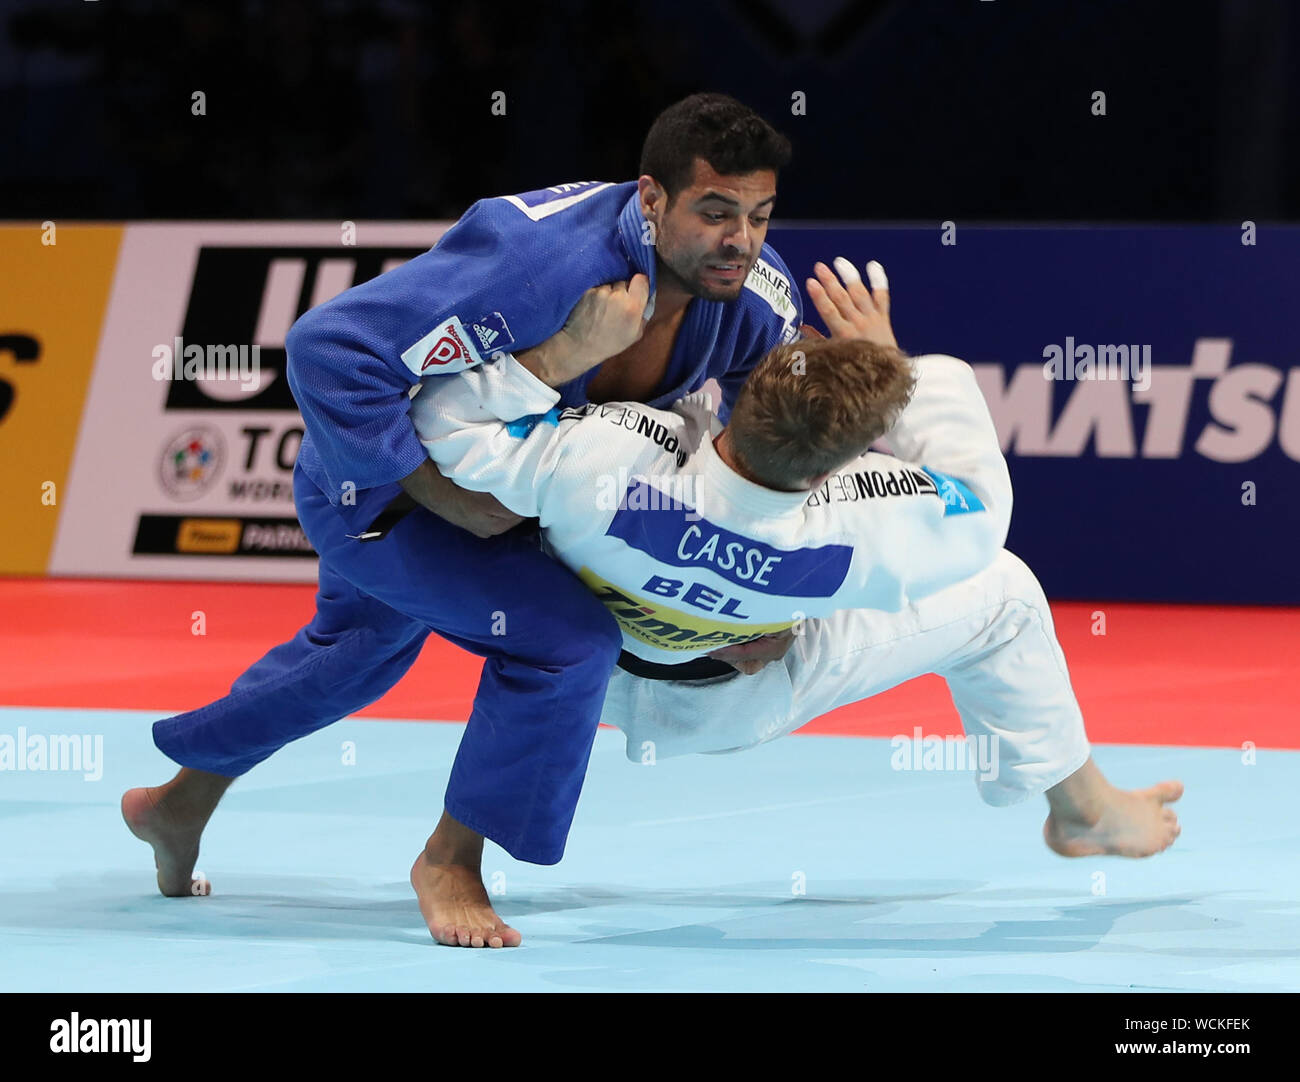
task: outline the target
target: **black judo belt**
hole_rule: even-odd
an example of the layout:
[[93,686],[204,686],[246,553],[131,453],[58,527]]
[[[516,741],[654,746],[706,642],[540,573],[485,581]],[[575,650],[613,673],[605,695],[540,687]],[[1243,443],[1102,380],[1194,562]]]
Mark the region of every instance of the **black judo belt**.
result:
[[396,496],[362,534],[357,537],[362,542],[371,542],[380,540],[387,535],[398,522],[419,505],[410,495],[403,491]]
[[737,674],[738,670],[728,663],[708,657],[702,657],[678,664],[662,664],[648,661],[622,650],[617,666],[635,677],[655,680],[695,681]]

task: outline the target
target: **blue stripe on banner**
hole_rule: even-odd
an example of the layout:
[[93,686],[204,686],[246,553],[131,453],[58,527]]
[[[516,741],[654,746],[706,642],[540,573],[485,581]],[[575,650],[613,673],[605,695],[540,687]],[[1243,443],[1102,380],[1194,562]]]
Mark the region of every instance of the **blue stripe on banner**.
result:
[[736,584],[761,593],[791,597],[830,597],[845,581],[852,558],[852,546],[834,544],[798,550],[783,550],[710,523],[689,506],[638,479],[632,479],[606,532],[654,559],[669,566],[706,568]]
[[506,430],[512,437],[523,438],[530,434],[538,424],[544,422],[558,427],[558,419],[560,412],[560,406],[555,406],[545,413],[526,416],[507,423]]
[[938,490],[938,494],[945,504],[945,516],[986,510],[981,501],[964,482],[934,470],[928,467],[922,466],[922,470],[934,481]]

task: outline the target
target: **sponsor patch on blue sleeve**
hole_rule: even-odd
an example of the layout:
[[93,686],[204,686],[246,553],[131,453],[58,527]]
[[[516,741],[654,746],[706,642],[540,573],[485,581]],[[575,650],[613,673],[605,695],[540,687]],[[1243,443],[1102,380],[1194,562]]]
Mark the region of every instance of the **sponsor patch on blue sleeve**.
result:
[[425,335],[401,354],[401,359],[416,376],[439,375],[459,372],[482,363],[483,357],[479,352],[476,343],[459,319],[453,315]]
[[511,437],[522,438],[527,437],[539,423],[545,423],[558,427],[558,419],[561,411],[559,406],[555,406],[545,413],[526,416],[515,420],[506,424],[506,430]]
[[923,466],[921,470],[934,481],[940,497],[945,505],[945,516],[986,510],[984,505],[965,483],[957,479]]
[[515,343],[502,312],[494,311],[478,318],[471,323],[470,329],[476,338],[483,354],[488,355],[507,351]]

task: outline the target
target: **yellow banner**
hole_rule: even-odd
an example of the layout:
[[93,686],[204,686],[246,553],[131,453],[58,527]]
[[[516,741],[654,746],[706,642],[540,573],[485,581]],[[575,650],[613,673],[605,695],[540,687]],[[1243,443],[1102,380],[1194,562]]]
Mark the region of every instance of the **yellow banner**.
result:
[[3,511],[0,535],[0,574],[44,574],[47,565],[88,388],[123,231],[121,225],[0,225],[0,507]]
[[712,619],[695,612],[686,612],[666,606],[660,601],[651,601],[630,593],[605,580],[584,566],[577,575],[612,613],[622,629],[640,641],[665,651],[710,651],[752,639],[758,636],[787,630],[793,626],[793,621],[764,624],[743,624]]

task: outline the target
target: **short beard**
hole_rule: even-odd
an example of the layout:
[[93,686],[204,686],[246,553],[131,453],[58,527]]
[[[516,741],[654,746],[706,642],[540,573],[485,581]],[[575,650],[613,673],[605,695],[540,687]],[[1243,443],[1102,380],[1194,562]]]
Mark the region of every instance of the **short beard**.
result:
[[701,282],[688,280],[675,270],[656,252],[658,264],[657,271],[661,280],[666,278],[687,294],[712,302],[727,303],[738,299],[744,287],[744,277],[738,282],[734,293],[727,291],[721,291],[705,285]]

